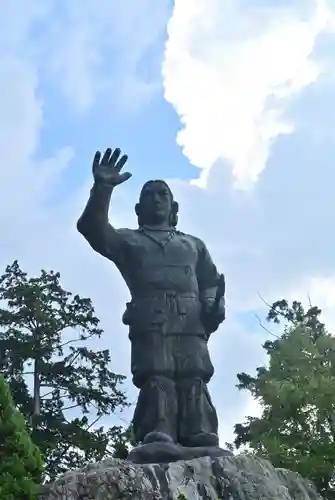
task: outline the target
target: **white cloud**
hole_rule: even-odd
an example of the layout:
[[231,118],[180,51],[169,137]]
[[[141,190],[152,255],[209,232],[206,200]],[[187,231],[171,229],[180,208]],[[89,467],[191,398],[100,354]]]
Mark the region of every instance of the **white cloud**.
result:
[[235,181],[239,187],[246,188],[255,183],[267,164],[271,146],[278,136],[292,133],[295,125],[285,117],[285,111],[290,103],[290,99],[319,77],[322,68],[313,57],[313,51],[319,34],[331,28],[335,10],[326,5],[324,0],[313,0],[314,7],[306,11],[307,2],[295,2],[293,6],[282,7],[276,2],[269,7],[247,6],[240,0],[175,0],[174,11],[168,25],[168,37],[163,68],[165,99],[172,104],[179,115],[182,127],[177,136],[177,141],[192,164],[201,169],[200,177],[196,182],[202,186],[206,185],[209,170],[218,159],[227,161],[232,170]]
[[1,157],[0,180],[0,196],[1,200],[0,225],[2,245],[0,259],[2,263],[24,243],[31,224],[33,229],[34,221],[30,218],[40,216],[36,208],[41,195],[45,196],[54,181],[71,158],[72,152],[69,147],[55,152],[54,156],[35,161],[40,144],[40,138],[43,126],[43,102],[39,95],[39,77],[38,68],[35,63],[34,44],[30,36],[35,24],[45,19],[47,12],[42,2],[27,1],[21,11],[19,0],[2,5],[0,24],[0,95],[1,103],[0,126],[0,147]]
[[327,329],[331,332],[335,334],[335,276],[333,273],[323,277],[322,275],[310,277],[306,276],[291,290],[287,300],[297,300],[297,296],[306,308],[310,305],[319,307],[322,311],[321,320],[325,322]]
[[330,277],[323,277],[315,278],[311,279],[309,283],[305,284],[305,289],[309,290],[309,293],[312,303],[319,305],[326,310],[335,310],[335,276]]

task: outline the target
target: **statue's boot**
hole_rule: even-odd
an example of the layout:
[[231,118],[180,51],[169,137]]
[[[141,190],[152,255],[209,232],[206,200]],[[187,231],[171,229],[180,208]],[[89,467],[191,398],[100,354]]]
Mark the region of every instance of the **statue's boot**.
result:
[[174,439],[169,435],[163,432],[159,431],[152,431],[154,432],[150,432],[144,437],[143,444],[146,444],[154,442],[166,442],[173,443]]
[[214,433],[210,433],[200,432],[199,433],[191,435],[188,436],[184,438],[182,443],[184,446],[191,447],[215,447],[219,445],[219,440],[218,436]]

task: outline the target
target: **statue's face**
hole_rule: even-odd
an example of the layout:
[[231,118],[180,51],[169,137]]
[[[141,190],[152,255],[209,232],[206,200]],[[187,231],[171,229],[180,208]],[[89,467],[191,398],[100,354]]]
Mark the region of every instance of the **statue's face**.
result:
[[160,224],[169,221],[172,207],[172,199],[171,194],[167,186],[163,182],[157,181],[153,181],[144,187],[141,194],[140,203],[141,214],[147,224]]

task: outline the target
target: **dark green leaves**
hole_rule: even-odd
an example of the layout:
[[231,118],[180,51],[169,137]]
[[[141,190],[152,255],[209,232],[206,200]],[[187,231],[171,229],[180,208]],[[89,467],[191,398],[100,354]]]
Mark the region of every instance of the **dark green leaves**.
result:
[[331,498],[334,492],[335,435],[335,338],[326,331],[325,326],[319,319],[321,311],[316,307],[310,307],[306,312],[299,302],[294,302],[290,308],[285,300],[273,304],[268,315],[268,320],[278,323],[284,322],[283,334],[275,342],[268,341],[263,345],[269,357],[268,368],[259,367],[255,378],[244,373],[238,374],[238,389],[247,390],[258,400],[262,407],[261,418],[247,418],[246,422],[235,426],[235,447],[247,444],[256,452],[265,455],[276,467],[283,467],[297,471],[313,480],[323,494]]
[[42,458],[38,448],[34,445],[26,428],[24,418],[16,409],[11,396],[9,388],[1,374],[0,377],[0,498],[4,500],[36,500],[38,489],[42,479],[43,465]]
[[59,273],[42,271],[38,277],[28,278],[15,261],[0,278],[0,361],[1,371],[10,387],[15,403],[25,416],[27,425],[31,428],[34,442],[39,446],[45,456],[47,473],[51,478],[66,470],[81,466],[89,460],[100,460],[114,449],[113,444],[118,442],[123,429],[117,425],[108,430],[98,426],[100,418],[126,406],[126,398],[120,387],[124,377],[110,371],[111,358],[108,350],[97,351],[91,339],[101,338],[102,333],[90,299],[74,295],[61,287]]

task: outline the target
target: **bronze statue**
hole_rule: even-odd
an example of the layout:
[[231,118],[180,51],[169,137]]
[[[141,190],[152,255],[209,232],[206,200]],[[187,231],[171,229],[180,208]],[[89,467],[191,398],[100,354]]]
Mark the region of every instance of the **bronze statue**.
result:
[[214,371],[209,355],[207,340],[225,318],[224,277],[218,273],[205,245],[199,238],[177,231],[178,206],[168,185],[162,180],[149,181],[143,187],[135,209],[138,220],[138,229],[116,229],[109,223],[108,216],[111,195],[115,187],[128,180],[132,174],[120,172],[128,158],[118,149],[107,149],[101,159],[101,152],[96,152],[93,162],[94,183],[88,203],[77,224],[78,231],[82,234],[94,250],[113,262],[121,273],[130,291],[131,299],[123,316],[123,323],[129,326],[129,336],[132,348],[131,363],[133,382],[140,392],[133,420],[134,431],[137,441],[143,445],[151,443],[175,443],[179,446],[190,448],[198,447],[218,447],[218,419],[207,388]]

